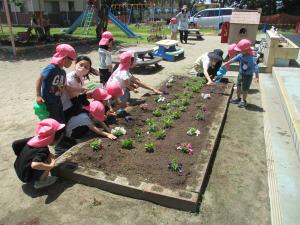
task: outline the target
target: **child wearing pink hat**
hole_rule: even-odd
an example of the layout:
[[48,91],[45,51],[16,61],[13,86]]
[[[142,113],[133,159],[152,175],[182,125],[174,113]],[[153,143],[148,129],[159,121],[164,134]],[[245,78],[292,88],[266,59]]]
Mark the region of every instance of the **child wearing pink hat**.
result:
[[[97,134],[98,135],[104,136],[112,140],[114,140],[117,138],[112,134],[111,134],[110,130],[104,122],[106,118],[105,113],[105,108],[103,104],[98,101],[94,101],[89,104],[89,105],[84,107],[87,112],[83,112],[77,115],[72,117],[68,122],[66,128],[66,133],[67,137],[73,138],[76,139],[80,139],[84,137],[91,131]],[[101,129],[97,127],[95,122],[99,123],[104,129],[105,131],[99,130]]]
[[36,101],[38,104],[42,104],[44,102],[49,113],[49,117],[54,119],[59,122],[63,122],[65,121],[61,99],[62,91],[63,93],[66,77],[66,71],[62,68],[69,68],[74,60],[76,59],[76,53],[73,47],[67,44],[61,44],[56,47],[56,52],[53,56],[49,65],[45,68],[43,70],[36,83],[36,92],[37,96]]
[[98,51],[99,55],[99,67],[100,79],[100,83],[101,83],[105,84],[108,80],[111,75],[112,71],[112,66],[111,51],[113,43],[113,35],[111,32],[107,31],[106,31],[102,33],[101,39],[99,43],[99,47]]
[[34,188],[38,189],[46,187],[51,185],[55,183],[57,178],[49,175],[50,170],[52,170],[55,166],[55,159],[53,155],[49,151],[48,145],[55,145],[61,140],[63,136],[63,132],[65,125],[60,123],[53,119],[49,118],[41,121],[37,125],[35,130],[36,136],[19,140],[14,141],[12,145],[14,152],[17,157],[14,164],[14,167],[17,175],[20,180],[26,183],[34,182]]
[[259,81],[258,70],[258,66],[256,61],[256,57],[254,55],[252,47],[251,49],[252,42],[246,39],[241,39],[237,44],[234,49],[234,51],[240,52],[240,53],[222,65],[224,67],[234,62],[240,62],[239,73],[237,80],[237,97],[231,100],[231,103],[236,104],[241,108],[245,108],[247,105],[247,95],[251,85],[253,77],[254,72],[255,74],[256,79],[257,83]]
[[154,93],[161,94],[162,92],[143,83],[137,78],[132,75],[129,71],[130,68],[134,67],[134,63],[135,59],[134,54],[133,52],[128,51],[123,53],[120,56],[120,63],[118,67],[107,82],[106,88],[108,88],[113,82],[113,84],[118,83],[123,90],[124,94],[118,98],[124,103],[128,102],[130,98],[130,92],[128,91],[133,91],[138,94],[138,92],[137,88],[140,87],[153,91]]
[[75,70],[68,73],[66,77],[66,83],[65,88],[61,97],[63,108],[65,118],[66,122],[73,116],[81,112],[82,110],[82,105],[88,105],[89,103],[86,93],[88,91],[84,87],[84,83],[87,78],[88,80],[90,74],[94,75],[98,75],[98,71],[92,67],[92,63],[90,58],[86,56],[78,56],[75,62]]
[[176,17],[172,17],[169,24],[169,28],[171,31],[171,40],[177,40],[177,36],[178,28]]

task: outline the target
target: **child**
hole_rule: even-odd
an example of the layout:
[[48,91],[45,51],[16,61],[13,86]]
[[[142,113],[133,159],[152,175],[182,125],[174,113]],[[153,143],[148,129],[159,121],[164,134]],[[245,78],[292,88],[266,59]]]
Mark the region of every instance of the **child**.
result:
[[14,141],[12,147],[17,157],[15,161],[14,166],[16,173],[20,180],[26,183],[34,182],[34,188],[37,189],[43,188],[51,185],[56,182],[57,178],[49,175],[50,170],[54,168],[55,164],[55,160],[53,155],[49,151],[48,145],[56,145],[56,143],[60,141],[63,136],[63,129],[65,125],[59,123],[53,119],[49,118],[41,121],[37,125],[35,130],[37,135],[32,138],[28,138]]
[[[234,62],[240,62],[239,73],[237,80],[237,96],[235,99],[231,100],[231,103],[236,104],[241,108],[245,108],[247,106],[247,102],[246,100],[248,91],[251,85],[252,80],[253,76],[253,73],[255,73],[256,80],[258,83],[259,78],[258,73],[258,68],[255,57],[253,51],[251,47],[251,41],[244,39],[240,40],[234,49],[236,51],[241,52],[241,53],[237,55],[222,65],[224,67]],[[241,96],[242,94],[242,98],[241,100]]]
[[177,40],[177,34],[178,28],[177,24],[176,17],[172,17],[169,24],[169,28],[171,31],[171,40]]
[[67,74],[66,79],[66,86],[61,98],[66,122],[73,116],[77,114],[81,111],[82,105],[88,105],[89,103],[85,94],[87,90],[83,88],[85,79],[89,79],[89,74],[98,75],[98,71],[91,67],[92,63],[90,58],[86,56],[78,56],[75,62],[75,70]]
[[66,72],[62,69],[71,67],[72,61],[76,59],[76,53],[73,47],[67,44],[61,44],[56,47],[56,52],[53,56],[51,62],[47,67],[43,69],[40,76],[37,80],[36,85],[36,90],[37,96],[36,103],[41,104],[44,102],[49,113],[49,117],[63,123],[65,121],[61,99],[61,95],[63,91],[66,78]]
[[130,68],[134,67],[134,62],[135,58],[133,53],[128,51],[129,52],[125,52],[120,55],[120,62],[119,66],[116,70],[111,76],[107,83],[108,87],[110,83],[115,83],[113,82],[119,83],[124,92],[124,95],[120,97],[121,102],[128,102],[130,98],[130,92],[128,91],[134,91],[135,93],[139,93],[138,92],[137,88],[140,87],[153,91],[154,93],[161,94],[162,92],[143,83],[137,78],[132,75],[129,71]]
[[[103,105],[103,104],[98,101],[94,101],[89,104],[89,106],[88,106],[83,107],[90,113],[83,112],[77,115],[72,117],[68,122],[66,128],[66,135],[71,138],[78,139],[82,138],[87,135],[89,131],[91,131],[99,135],[104,136],[112,140],[115,140],[116,138],[112,133],[111,135],[110,130],[104,122],[103,122],[106,118],[105,113],[105,109]],[[102,131],[98,128],[93,120],[95,120],[103,127],[105,131]]]
[[196,61],[193,67],[196,72],[197,72],[197,76],[205,76],[208,82],[207,81],[207,85],[211,85],[213,84],[212,79],[217,73],[221,65],[223,60],[222,55],[223,57],[223,51],[219,49],[216,49],[212,52],[206,53],[200,56]]
[[106,83],[111,75],[112,71],[111,49],[112,48],[113,40],[113,36],[111,32],[107,31],[102,34],[102,37],[99,43],[99,51],[98,49],[99,55],[99,67],[100,79],[100,83],[103,83],[103,85]]

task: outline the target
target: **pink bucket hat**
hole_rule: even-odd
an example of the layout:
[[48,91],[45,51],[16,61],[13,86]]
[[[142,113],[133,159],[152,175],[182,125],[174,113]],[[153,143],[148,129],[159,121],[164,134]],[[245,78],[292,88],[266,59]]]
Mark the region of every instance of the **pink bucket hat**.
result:
[[172,24],[176,24],[177,22],[176,17],[172,17],[170,21]]
[[228,54],[231,59],[235,54],[237,52],[235,50],[236,44],[234,43],[228,46]]
[[108,94],[114,97],[119,97],[124,95],[124,91],[120,85],[119,83],[115,82],[111,82],[106,85],[106,89]]
[[119,56],[120,60],[119,70],[123,70],[128,71],[131,65],[132,61],[131,61],[135,56],[134,57],[134,52],[130,51],[126,51],[128,52],[124,52]]
[[84,107],[84,109],[85,109],[91,113],[92,117],[93,117],[97,120],[102,122],[103,121],[106,119],[105,116],[105,108],[103,104],[101,102],[97,101],[94,101],[89,104],[89,105]]
[[35,131],[37,135],[30,139],[27,143],[29,146],[34,147],[45,147],[52,143],[54,139],[55,135],[56,132],[61,129],[65,127],[65,124],[61,124],[55,120],[50,118],[48,118],[39,122],[36,127]]
[[99,101],[105,101],[109,100],[112,96],[108,94],[107,90],[106,90],[102,88],[98,88],[92,92],[91,97],[93,99]]
[[56,65],[62,62],[62,61],[65,57],[69,57],[70,59],[75,60],[77,56],[75,49],[70,45],[66,44],[61,44],[56,47],[56,52],[53,56],[51,60],[51,63]]
[[235,51],[239,51],[240,52],[244,50],[247,50],[248,49],[250,54],[251,50],[251,45],[252,45],[251,41],[246,39],[243,39],[239,41],[234,49]]
[[106,31],[102,34],[101,39],[99,43],[99,45],[108,45],[109,42],[112,38],[113,40],[113,34],[111,33],[112,32]]

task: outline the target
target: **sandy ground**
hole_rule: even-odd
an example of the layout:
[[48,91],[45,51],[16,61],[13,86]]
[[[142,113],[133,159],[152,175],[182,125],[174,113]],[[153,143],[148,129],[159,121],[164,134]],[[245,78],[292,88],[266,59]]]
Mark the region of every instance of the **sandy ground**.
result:
[[[49,61],[49,53],[34,52],[31,54],[14,60],[6,61],[2,59],[0,63],[0,74],[1,78],[0,89],[1,96],[0,127],[1,136],[0,173],[2,180],[0,187],[1,196],[0,201],[0,224],[6,225],[71,224],[102,224],[113,225],[120,224],[125,225],[176,224],[237,225],[270,224],[268,189],[267,184],[265,151],[263,135],[262,109],[260,105],[260,95],[257,84],[253,85],[254,89],[249,97],[251,104],[250,110],[239,109],[232,104],[229,108],[228,116],[220,146],[209,182],[200,209],[200,213],[193,214],[163,207],[150,203],[116,195],[93,188],[61,179],[50,188],[40,191],[35,191],[32,187],[22,184],[17,178],[13,169],[13,164],[15,157],[10,146],[13,140],[33,135],[34,127],[38,120],[31,109],[35,99],[35,81],[41,70]],[[186,58],[175,63],[167,62],[162,62],[163,69],[156,74],[138,75],[145,82],[152,85],[157,85],[168,76],[172,74],[187,74],[196,58],[201,54],[216,48],[226,49],[226,45],[219,44],[219,37],[206,37],[204,41],[190,41],[189,45],[184,45]],[[95,46],[74,46],[80,54],[89,55],[96,66],[98,57]]]

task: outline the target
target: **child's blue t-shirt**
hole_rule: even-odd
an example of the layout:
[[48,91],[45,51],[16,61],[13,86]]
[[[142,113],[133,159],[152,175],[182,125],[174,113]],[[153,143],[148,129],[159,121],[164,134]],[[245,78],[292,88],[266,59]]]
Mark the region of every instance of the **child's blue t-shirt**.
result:
[[41,75],[44,79],[42,82],[42,96],[45,102],[46,103],[53,104],[61,102],[61,94],[62,94],[66,78],[66,72],[57,65],[53,64],[50,64],[46,67],[45,67],[41,73]]
[[235,62],[239,62],[240,63],[239,72],[240,74],[249,75],[253,75],[254,71],[256,74],[258,71],[258,67],[256,62],[256,58],[254,56],[247,54],[249,55],[244,55],[241,53],[240,53],[232,59],[234,63]]

